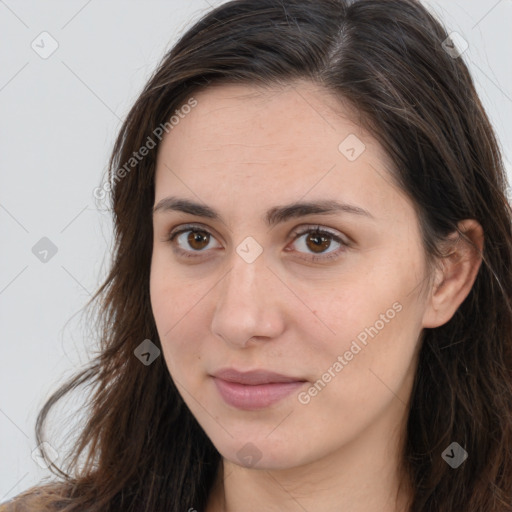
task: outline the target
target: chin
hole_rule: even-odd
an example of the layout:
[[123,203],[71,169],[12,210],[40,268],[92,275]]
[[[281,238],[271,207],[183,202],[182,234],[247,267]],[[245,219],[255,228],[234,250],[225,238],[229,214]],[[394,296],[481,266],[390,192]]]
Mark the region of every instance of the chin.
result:
[[[271,470],[284,470],[299,466],[307,462],[308,455],[302,451],[307,447],[307,443],[297,442],[287,444],[286,440],[277,438],[273,440],[266,438],[266,433],[258,437],[254,438],[238,436],[234,438],[225,439],[220,443],[213,443],[223,458],[236,465],[250,469]],[[300,436],[288,434],[286,436],[288,443],[291,439],[300,440]]]

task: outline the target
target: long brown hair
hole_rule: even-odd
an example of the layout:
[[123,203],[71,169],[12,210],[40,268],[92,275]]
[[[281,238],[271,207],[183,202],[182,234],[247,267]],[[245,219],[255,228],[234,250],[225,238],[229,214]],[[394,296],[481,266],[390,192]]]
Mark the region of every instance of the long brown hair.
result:
[[[39,414],[36,427],[38,443],[45,440],[44,427],[49,410],[66,394],[85,385],[91,389],[86,421],[64,469],[49,465],[62,481],[30,492],[37,510],[44,510],[45,502],[66,511],[115,512],[204,510],[221,458],[180,397],[162,356],[146,367],[133,353],[145,338],[160,346],[150,303],[149,288],[156,148],[122,173],[118,172],[161,127],[199,90],[213,83],[230,82],[271,86],[307,79],[354,106],[364,126],[376,137],[393,160],[397,181],[417,207],[427,256],[440,259],[440,243],[464,219],[477,219],[486,234],[483,261],[471,292],[448,323],[435,329],[425,329],[409,412],[402,464],[414,485],[411,512],[512,512],[512,214],[506,195],[507,180],[497,140],[462,57],[447,51],[447,31],[417,0],[233,0],[218,7],[196,22],[165,56],[126,118],[114,147],[109,170],[115,226],[115,248],[110,273],[93,299],[100,315],[101,341],[99,355],[82,371],[50,397]],[[464,464],[454,470],[442,459],[442,452],[456,441],[470,454]]]

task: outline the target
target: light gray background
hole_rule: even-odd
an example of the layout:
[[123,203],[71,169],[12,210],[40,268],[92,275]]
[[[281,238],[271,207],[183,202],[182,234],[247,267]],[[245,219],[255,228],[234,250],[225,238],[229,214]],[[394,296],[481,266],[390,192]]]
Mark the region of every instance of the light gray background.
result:
[[[115,135],[125,115],[160,58],[178,36],[206,11],[223,2],[211,0],[122,1],[74,0],[65,2],[0,0],[1,65],[0,70],[0,231],[2,243],[0,274],[0,312],[1,334],[0,377],[0,503],[13,496],[51,473],[38,465],[31,455],[36,446],[34,431],[36,415],[51,392],[88,359],[85,347],[93,341],[84,322],[80,323],[80,311],[105,275],[111,244],[111,224],[108,214],[98,209],[91,191],[101,183]],[[448,29],[460,33],[470,45],[463,57],[470,67],[482,99],[500,138],[510,175],[512,156],[512,81],[511,54],[512,0],[429,0],[426,4],[441,17]],[[58,49],[47,59],[41,58],[30,46],[46,30],[58,43]],[[48,237],[58,248],[56,255],[43,264],[32,252],[32,247],[43,237]]]

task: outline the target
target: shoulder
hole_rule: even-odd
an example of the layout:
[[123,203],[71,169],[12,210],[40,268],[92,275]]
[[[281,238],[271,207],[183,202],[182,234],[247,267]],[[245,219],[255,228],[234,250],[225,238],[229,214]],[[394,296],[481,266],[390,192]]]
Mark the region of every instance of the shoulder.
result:
[[30,499],[26,497],[15,497],[10,500],[11,501],[0,503],[0,512],[31,512],[37,509],[30,505]]
[[57,512],[58,508],[56,504],[59,500],[64,484],[56,484],[54,483],[41,486],[36,486],[29,489],[14,497],[10,500],[0,504],[0,512]]
[[26,496],[17,496],[8,501],[9,502],[0,503],[0,512],[28,512],[36,509],[30,505],[31,498]]
[[40,505],[39,493],[35,493],[33,494],[25,494],[14,497],[10,501],[6,502],[0,504],[0,512],[34,512],[38,510],[45,511],[50,510],[45,508],[41,508]]

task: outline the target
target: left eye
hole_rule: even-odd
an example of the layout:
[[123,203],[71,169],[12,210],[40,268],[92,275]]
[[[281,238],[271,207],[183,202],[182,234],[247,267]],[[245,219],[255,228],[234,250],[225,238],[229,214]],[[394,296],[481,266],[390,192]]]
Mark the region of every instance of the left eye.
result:
[[[340,236],[315,226],[301,231],[293,233],[294,238],[293,242],[306,249],[312,251],[309,257],[303,258],[313,261],[335,259],[349,246],[348,242],[343,240]],[[209,245],[211,241],[215,239],[211,233],[205,229],[199,226],[186,226],[180,230],[170,233],[167,240],[177,246],[176,250],[179,254],[189,258],[198,257]],[[333,241],[339,246],[338,248],[327,252],[331,247]],[[188,245],[193,250],[183,249],[183,245]],[[220,244],[215,247],[210,248],[220,248]],[[291,250],[286,249],[288,253]]]
[[[313,260],[320,259],[324,256],[318,258],[317,254],[329,254],[324,259],[331,259],[339,256],[340,249],[349,245],[338,236],[328,231],[326,231],[317,227],[315,228],[300,232],[295,234],[295,242],[298,242],[298,245],[313,251]],[[333,241],[338,244],[339,248],[327,252],[327,249],[331,248]]]

